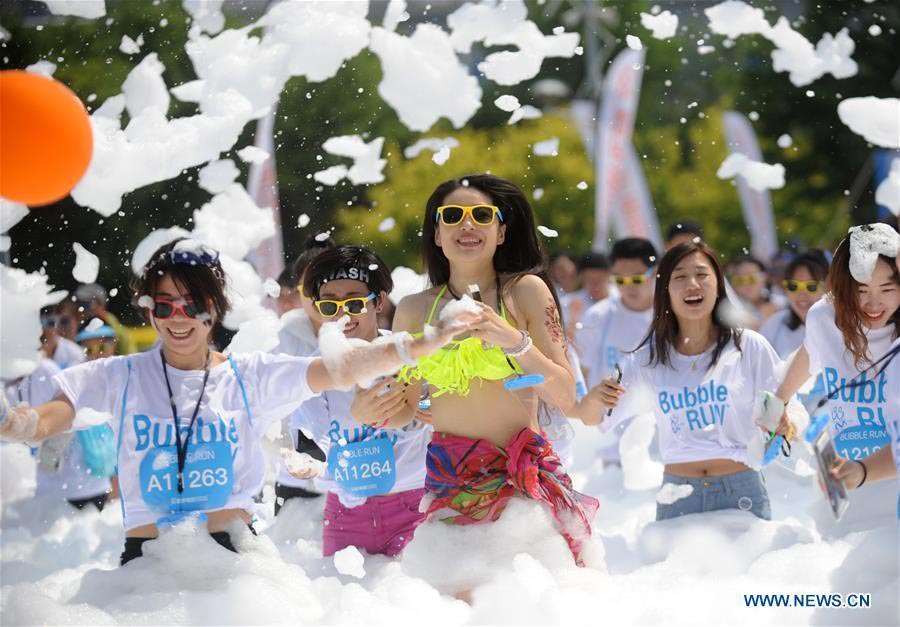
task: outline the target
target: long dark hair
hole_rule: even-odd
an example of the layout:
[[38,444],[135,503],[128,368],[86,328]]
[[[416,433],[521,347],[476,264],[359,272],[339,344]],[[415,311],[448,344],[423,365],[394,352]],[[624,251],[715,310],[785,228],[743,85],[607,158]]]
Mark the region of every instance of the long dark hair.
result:
[[475,189],[488,196],[495,205],[501,210],[506,228],[504,242],[498,246],[493,258],[493,266],[496,273],[507,275],[507,285],[511,285],[521,277],[530,274],[540,277],[548,287],[561,317],[562,313],[556,292],[548,275],[547,258],[537,234],[533,209],[520,188],[508,180],[489,174],[476,174],[446,181],[438,186],[427,201],[422,225],[422,254],[432,286],[443,285],[450,280],[450,264],[442,249],[435,242],[437,208],[443,204],[447,196],[457,189],[465,187]]
[[[816,281],[823,283],[827,282],[829,271],[829,262],[823,251],[819,249],[810,249],[796,257],[787,265],[784,274],[784,279],[792,279],[796,271],[800,268],[805,268]],[[784,323],[792,332],[804,324],[798,315],[788,306],[789,317]]]
[[716,364],[722,352],[729,342],[733,341],[736,347],[740,350],[741,331],[730,325],[723,317],[722,306],[728,304],[724,273],[714,250],[704,242],[698,240],[677,245],[667,252],[659,264],[654,296],[654,314],[650,329],[638,347],[649,346],[649,355],[648,366],[659,365],[671,366],[670,350],[677,340],[679,325],[677,318],[674,314],[668,288],[672,273],[681,260],[696,252],[702,253],[708,260],[717,280],[717,296],[713,314],[713,324],[716,330],[716,342],[709,369]]
[[[853,356],[856,367],[861,368],[872,360],[868,350],[868,340],[863,322],[859,299],[858,289],[860,285],[849,270],[850,258],[850,236],[843,239],[834,254],[828,281],[828,288],[835,310],[835,323],[843,336],[845,348]],[[894,258],[879,255],[879,259],[888,264],[892,271],[892,280],[900,286],[900,274],[896,267]],[[900,307],[885,324],[894,327],[893,338],[897,338],[900,333]]]

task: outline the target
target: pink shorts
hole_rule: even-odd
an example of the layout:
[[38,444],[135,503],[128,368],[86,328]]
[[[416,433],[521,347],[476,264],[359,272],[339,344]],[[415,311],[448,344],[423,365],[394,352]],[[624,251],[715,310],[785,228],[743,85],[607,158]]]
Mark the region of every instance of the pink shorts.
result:
[[411,540],[415,530],[424,520],[424,514],[419,512],[419,504],[426,491],[422,488],[381,496],[369,497],[364,504],[353,508],[343,507],[335,493],[328,492],[324,512],[323,545],[323,555],[327,557],[348,546],[354,546],[371,554],[381,554],[392,557],[398,555]]

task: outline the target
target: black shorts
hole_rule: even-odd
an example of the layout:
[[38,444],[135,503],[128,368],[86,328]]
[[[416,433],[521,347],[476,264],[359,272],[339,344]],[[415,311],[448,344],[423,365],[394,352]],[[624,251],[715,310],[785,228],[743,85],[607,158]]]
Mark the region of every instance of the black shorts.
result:
[[107,502],[109,497],[109,493],[103,493],[98,495],[81,499],[68,499],[68,502],[73,506],[80,510],[89,504],[93,504],[98,511],[102,511]]

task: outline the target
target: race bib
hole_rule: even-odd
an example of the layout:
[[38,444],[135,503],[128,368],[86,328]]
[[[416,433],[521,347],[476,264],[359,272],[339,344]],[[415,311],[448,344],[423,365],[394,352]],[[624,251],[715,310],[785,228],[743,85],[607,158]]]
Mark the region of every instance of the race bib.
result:
[[389,493],[396,482],[394,449],[392,442],[386,438],[376,438],[376,439],[353,442],[343,446],[332,446],[328,455],[328,471],[342,490],[350,494],[362,497],[376,496]]
[[232,492],[234,479],[231,445],[227,442],[213,442],[191,446],[188,451],[183,473],[183,492],[178,493],[178,464],[176,446],[156,447],[149,450],[140,464],[140,480],[143,499],[150,509],[157,512],[174,513],[208,510],[223,508]]
[[883,447],[889,444],[889,437],[886,430],[866,425],[858,425],[846,428],[834,436],[835,449],[840,456],[852,460],[857,460],[867,457]]

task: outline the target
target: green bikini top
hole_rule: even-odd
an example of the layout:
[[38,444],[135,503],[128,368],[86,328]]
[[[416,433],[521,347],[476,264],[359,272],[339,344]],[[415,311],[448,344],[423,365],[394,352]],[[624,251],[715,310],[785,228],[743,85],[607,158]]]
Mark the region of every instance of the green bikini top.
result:
[[[448,345],[437,350],[430,355],[418,358],[416,366],[404,366],[398,374],[398,380],[407,383],[424,380],[436,389],[431,395],[435,397],[448,393],[466,396],[470,393],[470,382],[474,379],[498,381],[523,372],[514,359],[507,357],[500,347],[494,346],[486,349],[480,339],[472,337],[461,340],[453,340]],[[438,293],[425,324],[429,325],[433,319],[441,299],[449,287],[445,284]],[[498,279],[498,298],[501,317],[506,321],[506,312],[501,298]]]

